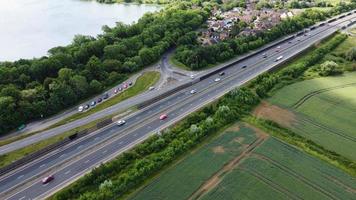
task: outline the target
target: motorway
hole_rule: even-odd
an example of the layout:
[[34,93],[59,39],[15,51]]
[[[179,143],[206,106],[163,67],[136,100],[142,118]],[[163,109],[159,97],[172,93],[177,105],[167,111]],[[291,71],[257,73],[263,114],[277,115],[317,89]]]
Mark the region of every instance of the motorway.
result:
[[[222,76],[216,74],[206,79],[197,82],[191,86],[124,118],[127,123],[123,126],[119,127],[113,124],[106,127],[76,141],[22,167],[10,173],[0,177],[0,193],[1,199],[42,199],[75,180],[101,163],[109,160],[155,133],[178,121],[190,113],[215,100],[234,88],[238,87],[262,73],[269,70],[277,65],[298,54],[313,44],[330,35],[346,24],[348,24],[350,19],[356,18],[356,13],[342,19],[309,31],[307,36],[302,35],[278,45],[281,49],[278,53],[274,47],[262,52],[261,52],[240,62],[225,70],[226,75]],[[52,173],[56,178],[51,182],[42,186],[40,179]],[[159,116],[165,112],[169,117],[165,120],[159,120]],[[276,58],[283,55],[283,59],[276,62]],[[196,90],[197,94],[189,94],[192,89]],[[218,77],[222,78],[218,83],[213,80]],[[267,58],[263,58],[262,53],[267,53]],[[244,64],[248,67],[243,69]]]

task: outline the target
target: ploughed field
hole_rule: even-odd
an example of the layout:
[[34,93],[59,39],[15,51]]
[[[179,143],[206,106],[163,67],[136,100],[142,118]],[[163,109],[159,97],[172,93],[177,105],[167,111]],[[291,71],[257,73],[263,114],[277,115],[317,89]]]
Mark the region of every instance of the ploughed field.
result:
[[228,129],[199,148],[193,151],[162,172],[135,193],[131,195],[129,199],[141,200],[146,199],[164,200],[185,199],[200,199],[209,200],[222,199],[226,200],[233,199],[350,199],[356,199],[356,179],[337,168],[315,157],[309,155],[296,148],[267,135],[261,131],[247,124],[238,123]]
[[[300,82],[287,86],[277,91],[275,95],[268,100],[272,105],[265,104],[258,108],[256,114],[272,120],[289,128],[295,132],[319,144],[328,149],[336,152],[352,160],[356,161],[356,155],[355,151],[356,147],[356,73],[354,72],[339,76],[313,79]],[[271,115],[267,116],[269,111]]]

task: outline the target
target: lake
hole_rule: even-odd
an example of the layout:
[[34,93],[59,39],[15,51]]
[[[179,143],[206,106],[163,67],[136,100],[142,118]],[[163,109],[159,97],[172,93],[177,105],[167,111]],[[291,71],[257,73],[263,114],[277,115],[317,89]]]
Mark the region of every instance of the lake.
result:
[[101,29],[102,25],[114,26],[117,21],[129,24],[136,21],[147,12],[153,12],[159,10],[161,7],[157,5],[116,4],[101,4],[94,1],[66,0],[0,0],[0,61],[13,61],[22,58],[28,58],[39,57],[47,55],[47,50],[56,46],[61,46],[69,44],[75,35],[79,34],[95,36],[103,31]]

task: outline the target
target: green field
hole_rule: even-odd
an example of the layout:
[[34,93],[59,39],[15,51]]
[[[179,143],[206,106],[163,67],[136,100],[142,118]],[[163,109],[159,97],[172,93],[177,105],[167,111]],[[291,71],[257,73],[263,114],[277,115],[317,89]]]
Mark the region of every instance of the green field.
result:
[[235,124],[235,127],[230,128],[207,144],[189,154],[177,163],[160,174],[150,183],[136,193],[132,195],[130,199],[141,200],[179,199],[186,199],[192,195],[199,187],[206,180],[219,170],[232,159],[240,154],[248,145],[253,143],[257,138],[256,134],[250,129],[241,125],[238,131]]
[[311,156],[306,154],[299,150],[274,138],[270,138],[260,146],[256,148],[251,155],[229,173],[222,177],[222,181],[214,188],[207,192],[201,199],[208,200],[222,199],[226,200],[239,199],[272,199],[276,200],[281,199],[311,199],[315,200],[320,199],[356,199],[356,179],[348,175],[331,165]]
[[278,105],[295,113],[296,117],[296,122],[292,125],[291,129],[297,133],[316,142],[325,147],[353,160],[356,160],[356,155],[355,151],[356,145],[356,94],[356,73],[347,73],[341,76],[333,77],[320,78],[299,82],[285,87],[279,90],[269,101],[273,104]]

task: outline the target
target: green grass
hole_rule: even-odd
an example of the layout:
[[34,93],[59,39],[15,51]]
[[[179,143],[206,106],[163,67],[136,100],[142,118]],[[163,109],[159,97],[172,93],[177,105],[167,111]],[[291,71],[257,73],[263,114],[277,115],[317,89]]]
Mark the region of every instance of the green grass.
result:
[[[111,106],[116,104],[131,97],[139,94],[146,90],[153,85],[159,80],[160,76],[159,72],[151,71],[150,72],[146,72],[141,76],[137,80],[133,87],[130,88],[112,98],[107,101],[105,101],[94,108],[88,111],[83,113],[79,113],[75,114],[56,123],[40,131],[32,132],[32,133],[15,136],[0,141],[0,146],[6,145],[11,143],[25,138],[36,134],[40,132],[54,128],[85,117]],[[134,110],[137,108],[129,108],[126,110]],[[0,159],[1,161],[1,156]]]
[[149,87],[153,85],[158,81],[160,77],[160,73],[155,71],[151,71],[143,73],[139,78],[138,76],[138,78],[133,86],[102,103],[91,109],[86,112],[81,113],[77,113],[55,124],[48,128],[53,128],[67,123],[73,121],[80,119],[102,110],[119,103],[123,101],[139,94],[147,90],[148,90]]
[[38,150],[46,147],[57,142],[58,142],[75,133],[85,129],[90,128],[96,125],[99,121],[113,117],[113,115],[100,119],[99,119],[89,123],[83,126],[72,129],[61,134],[33,144],[17,150],[11,152],[6,154],[0,155],[0,167],[2,167],[11,163],[16,160],[20,159],[27,155],[32,153]]
[[[285,87],[276,92],[274,96],[269,99],[270,102],[293,111],[296,115],[297,123],[293,124],[291,129],[297,133],[329,149],[355,161],[356,157],[355,151],[356,145],[356,128],[355,123],[356,115],[356,73],[347,73],[342,76],[319,78],[299,82]],[[339,85],[340,88],[317,94],[308,99],[297,108],[293,105],[300,100],[304,96],[321,89],[334,87]],[[355,83],[354,85],[342,88],[340,87],[351,83]]]
[[[206,180],[232,159],[240,154],[242,150],[242,146],[250,144],[256,139],[256,137],[253,131],[241,125],[241,129],[239,131],[233,130],[227,130],[218,136],[214,138],[207,144],[189,154],[180,161],[161,173],[150,183],[132,196],[130,199],[140,200],[141,199],[147,200],[166,199],[186,199]],[[241,145],[237,140],[238,138],[243,139]]]
[[274,138],[270,138],[260,146],[256,148],[252,154],[230,173],[226,174],[218,185],[207,193],[201,199],[207,200],[224,199],[316,199],[356,199],[354,188],[356,184],[356,179],[343,172],[335,167],[316,158],[306,154],[299,150]]

